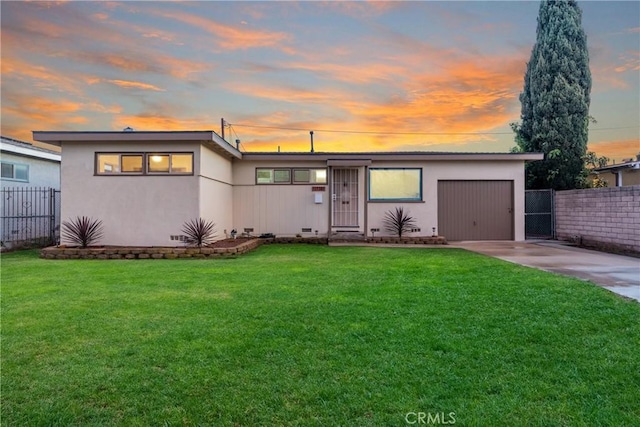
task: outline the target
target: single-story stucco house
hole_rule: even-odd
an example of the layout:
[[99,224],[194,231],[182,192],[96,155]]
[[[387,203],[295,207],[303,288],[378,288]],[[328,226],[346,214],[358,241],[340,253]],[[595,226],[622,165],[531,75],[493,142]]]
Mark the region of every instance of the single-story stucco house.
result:
[[34,140],[62,147],[62,219],[86,216],[104,221],[104,236],[100,243],[107,245],[175,246],[180,244],[181,229],[186,221],[200,217],[215,222],[219,237],[228,236],[233,229],[258,236],[270,233],[277,236],[333,236],[349,233],[364,236],[392,234],[385,230],[382,221],[386,212],[402,206],[417,220],[412,236],[431,236],[435,233],[450,240],[524,240],[524,163],[544,158],[542,154],[534,153],[328,152],[242,152],[212,131],[163,131],[83,132],[33,131]]

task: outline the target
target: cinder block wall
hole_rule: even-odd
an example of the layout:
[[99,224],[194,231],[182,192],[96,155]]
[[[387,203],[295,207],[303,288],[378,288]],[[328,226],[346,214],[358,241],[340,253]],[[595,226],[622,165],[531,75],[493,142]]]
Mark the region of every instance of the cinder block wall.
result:
[[574,241],[582,245],[636,255],[640,253],[640,185],[623,187],[592,189],[560,191],[555,193],[556,222],[556,233],[559,240]]

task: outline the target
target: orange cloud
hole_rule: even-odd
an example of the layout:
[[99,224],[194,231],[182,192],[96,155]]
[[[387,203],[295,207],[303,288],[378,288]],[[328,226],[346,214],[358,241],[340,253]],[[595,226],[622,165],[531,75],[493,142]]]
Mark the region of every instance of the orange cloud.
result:
[[294,102],[317,103],[325,102],[329,103],[336,100],[336,97],[327,91],[313,90],[291,87],[286,87],[266,86],[253,83],[231,82],[225,85],[225,89],[230,90],[236,93],[254,97],[269,99],[273,101]]
[[271,47],[283,49],[282,43],[291,40],[291,36],[285,32],[253,30],[244,25],[237,27],[221,24],[213,20],[196,15],[186,13],[178,12],[165,13],[161,12],[155,12],[166,18],[174,19],[200,29],[217,37],[219,47],[229,50],[246,49],[261,47]]
[[324,75],[328,78],[350,83],[357,83],[361,84],[379,81],[386,81],[393,80],[406,73],[406,67],[399,65],[394,65],[383,63],[370,63],[354,65],[352,64],[346,64],[311,62],[290,62],[282,64],[283,68],[287,69],[311,71],[320,75]]
[[[437,73],[415,71],[410,60],[397,62],[402,65],[369,64],[365,69],[379,69],[364,77],[358,76],[361,66],[355,66],[311,63],[299,66],[320,73],[327,73],[332,80],[348,79],[350,75],[356,83],[367,80],[390,78],[392,85],[387,84],[386,99],[358,88],[348,90],[342,87],[330,87],[314,89],[234,83],[227,86],[234,91],[244,95],[269,99],[275,102],[298,103],[300,108],[286,115],[281,112],[279,116],[247,117],[237,123],[263,124],[267,126],[315,130],[318,140],[331,147],[352,150],[356,147],[370,146],[378,150],[388,150],[400,147],[418,147],[423,150],[434,145],[465,145],[483,142],[498,142],[496,136],[477,134],[503,128],[518,117],[519,106],[518,97],[521,90],[524,62],[518,57],[487,57],[482,64],[444,55]],[[250,135],[245,145],[249,147],[273,146],[288,131],[248,128],[241,130],[243,135]],[[307,110],[304,106],[312,104],[328,113],[304,121],[301,112]],[[295,147],[305,147],[307,143],[305,132],[297,132],[301,137],[298,143],[290,142]],[[358,134],[322,132],[323,129],[362,132]],[[511,134],[501,137],[501,147],[510,143]],[[395,73],[403,78],[391,79]],[[264,144],[258,141],[264,137]]]
[[173,116],[147,115],[128,115],[116,116],[112,121],[112,128],[120,130],[126,127],[131,127],[136,130],[161,131],[184,130],[216,130],[202,125],[208,122],[199,118],[194,118],[186,119]]
[[588,150],[594,152],[599,156],[605,156],[619,164],[624,159],[633,158],[634,160],[639,153],[640,155],[640,139],[636,138],[637,139],[609,140],[611,141],[590,142],[588,145]]
[[121,80],[108,80],[106,81],[119,87],[138,89],[157,91],[165,92],[165,90],[154,85],[140,82]]

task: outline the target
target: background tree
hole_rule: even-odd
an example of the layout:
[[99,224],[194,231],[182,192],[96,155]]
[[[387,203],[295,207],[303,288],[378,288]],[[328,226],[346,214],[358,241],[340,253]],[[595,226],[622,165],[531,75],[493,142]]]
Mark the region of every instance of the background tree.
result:
[[541,1],[536,32],[537,37],[524,78],[524,91],[520,94],[521,108],[521,123],[511,124],[516,134],[516,150],[524,152],[545,152],[545,160],[528,163],[526,167],[527,188],[553,188],[559,190],[583,187],[587,173],[584,164],[588,135],[591,77],[586,36],[581,24],[581,10],[574,0]]

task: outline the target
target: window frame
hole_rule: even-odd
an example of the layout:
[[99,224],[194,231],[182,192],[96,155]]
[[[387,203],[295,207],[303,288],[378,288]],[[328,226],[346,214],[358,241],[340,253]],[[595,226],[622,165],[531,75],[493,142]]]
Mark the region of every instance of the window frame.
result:
[[[318,167],[314,168],[290,167],[292,168],[282,167],[255,167],[255,184],[258,185],[327,185],[327,179],[328,173],[326,168]],[[309,173],[309,177],[308,181],[295,181],[295,175],[297,171],[306,171]],[[280,172],[287,171],[289,175],[289,181],[275,181],[275,173],[276,171]],[[270,171],[271,175],[270,182],[260,182],[259,173],[264,171]],[[325,178],[324,182],[320,182],[315,179],[313,171],[318,171],[321,170],[325,172]]]
[[[327,185],[327,175],[328,173],[326,168],[317,167],[319,168],[292,168],[292,184],[297,185]],[[308,172],[309,176],[308,181],[295,181],[295,175],[296,171],[304,171]],[[325,179],[323,182],[317,181],[317,173],[314,173],[314,171],[319,171],[321,170],[325,172]]]
[[[269,167],[255,167],[255,181],[256,185],[287,185],[291,184],[292,180],[292,174],[290,168]],[[276,181],[276,172],[287,172],[289,177],[288,181]],[[269,182],[260,182],[258,173],[268,171],[270,175]]]
[[[0,168],[5,165],[11,166],[11,177],[0,176],[1,180],[6,180],[18,182],[24,182],[28,183],[30,179],[30,164],[2,160],[0,163]],[[16,171],[17,167],[24,168],[26,175],[26,179],[18,178],[16,176]]]
[[[368,200],[372,202],[424,202],[423,181],[423,168],[419,167],[378,167],[374,168],[368,168]],[[419,187],[419,196],[414,198],[400,197],[388,197],[384,198],[378,197],[372,197],[372,179],[371,172],[380,170],[391,171],[418,171],[419,173],[418,181]]]
[[[194,176],[194,152],[183,152],[179,151],[161,152],[156,151],[150,152],[144,152],[134,151],[130,152],[119,151],[115,152],[95,152],[94,167],[94,175],[97,176]],[[101,155],[108,156],[113,156],[117,155],[119,160],[119,172],[104,172],[100,171],[100,163],[99,159]],[[173,155],[191,155],[191,172],[173,172]],[[122,172],[122,157],[134,157],[141,156],[142,160],[142,167],[140,172],[130,171]],[[169,167],[168,171],[150,171],[149,164],[151,156],[169,156]]]

